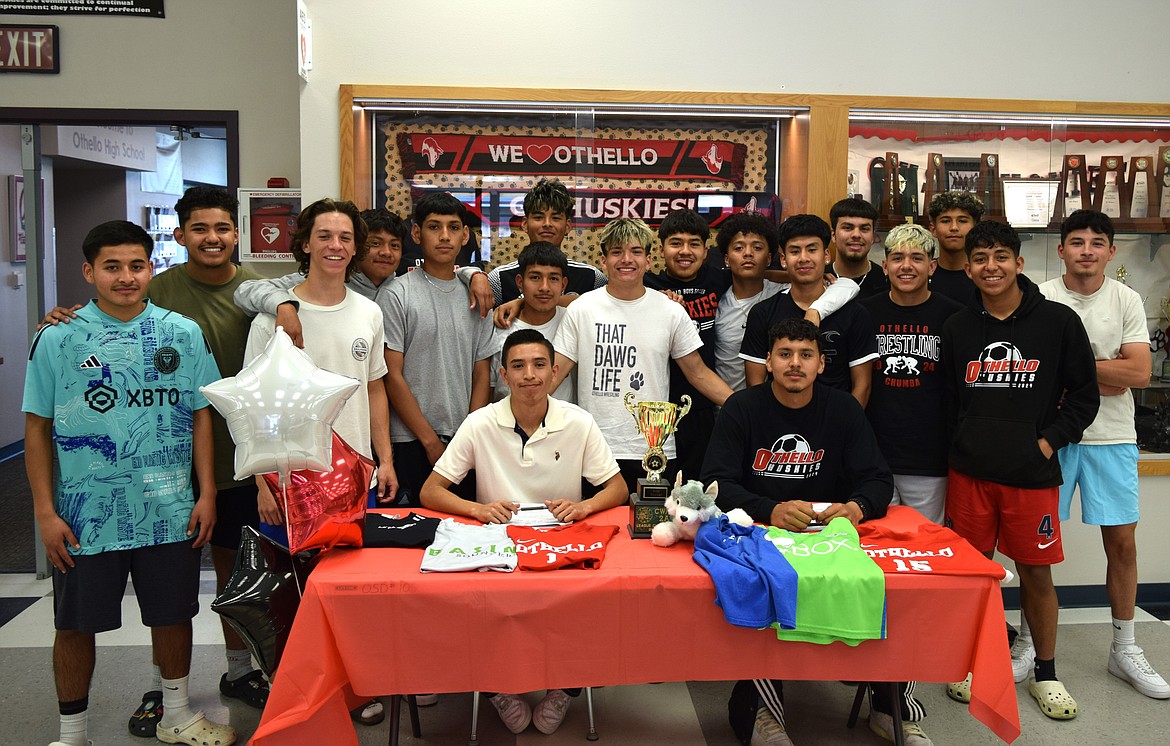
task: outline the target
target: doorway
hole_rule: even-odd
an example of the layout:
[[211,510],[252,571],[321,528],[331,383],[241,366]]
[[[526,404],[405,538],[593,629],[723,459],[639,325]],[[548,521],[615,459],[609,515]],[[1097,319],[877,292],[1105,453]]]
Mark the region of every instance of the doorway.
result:
[[[237,111],[0,108],[0,187],[5,195],[0,204],[0,320],[0,476],[0,511],[8,518],[0,524],[0,572],[37,572],[41,577],[48,573],[33,520],[32,500],[24,470],[22,402],[27,352],[33,331],[49,307],[85,302],[91,294],[80,273],[80,242],[90,227],[106,220],[125,219],[142,225],[156,241],[158,270],[183,261],[169,235],[173,226],[173,205],[186,187],[198,182],[223,186],[233,193],[239,186],[239,119]],[[23,205],[13,194],[35,180],[42,186],[36,193],[43,219],[41,237],[24,249],[28,260],[22,260],[14,237],[18,234]],[[147,164],[105,162],[99,156],[108,143],[131,159],[147,153]],[[177,154],[181,164],[185,150],[200,151],[185,175],[176,179],[173,168]],[[37,141],[30,145],[22,134],[34,130]],[[171,170],[157,167],[165,161]]]

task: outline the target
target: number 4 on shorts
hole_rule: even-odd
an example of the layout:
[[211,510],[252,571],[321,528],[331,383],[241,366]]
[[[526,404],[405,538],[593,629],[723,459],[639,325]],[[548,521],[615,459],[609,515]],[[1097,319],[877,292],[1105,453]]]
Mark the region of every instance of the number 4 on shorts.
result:
[[1051,539],[1055,532],[1054,530],[1051,513],[1044,515],[1037,528],[1037,533],[1047,539]]

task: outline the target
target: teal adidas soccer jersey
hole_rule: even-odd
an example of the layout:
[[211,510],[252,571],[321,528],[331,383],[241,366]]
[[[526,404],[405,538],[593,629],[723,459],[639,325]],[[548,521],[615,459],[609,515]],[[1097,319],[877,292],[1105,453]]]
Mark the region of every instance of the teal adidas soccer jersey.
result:
[[92,300],[71,323],[44,327],[34,339],[28,362],[22,411],[52,420],[59,467],[54,493],[56,512],[68,523],[82,547],[75,554],[93,554],[188,540],[186,530],[193,504],[192,473],[193,412],[209,405],[197,388],[220,378],[215,363],[196,322],[147,302],[145,310],[127,323],[104,314]]
[[797,572],[798,582],[795,630],[783,629],[773,625],[779,639],[813,642],[824,644],[838,640],[854,646],[867,639],[882,639],[885,629],[885,596],[884,573],[860,547],[857,530],[847,518],[837,517],[819,533],[796,533],[773,527],[767,528],[766,537]]

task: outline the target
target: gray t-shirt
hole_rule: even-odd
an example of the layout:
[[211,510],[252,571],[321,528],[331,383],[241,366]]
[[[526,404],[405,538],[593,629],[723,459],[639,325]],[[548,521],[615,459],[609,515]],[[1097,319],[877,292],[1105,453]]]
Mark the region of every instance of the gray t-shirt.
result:
[[[376,299],[385,319],[385,343],[387,348],[402,353],[404,376],[425,418],[437,435],[450,439],[469,412],[473,367],[477,361],[490,359],[494,351],[492,318],[481,319],[478,310],[469,308],[465,287],[457,280],[441,280],[427,275],[421,268],[404,275],[380,289]],[[392,406],[391,419],[391,441],[397,443],[417,440],[417,436],[402,421]]]

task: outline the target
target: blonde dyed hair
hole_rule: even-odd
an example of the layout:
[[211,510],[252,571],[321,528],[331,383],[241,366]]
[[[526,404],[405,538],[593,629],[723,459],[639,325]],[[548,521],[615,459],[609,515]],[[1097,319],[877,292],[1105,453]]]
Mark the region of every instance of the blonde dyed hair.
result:
[[919,225],[906,223],[899,225],[890,230],[884,241],[885,252],[887,256],[895,249],[921,250],[931,259],[937,258],[938,252],[938,243],[935,237],[925,228]]
[[655,240],[655,234],[644,221],[636,218],[619,218],[611,221],[601,230],[597,237],[600,253],[604,256],[609,248],[633,243],[642,247],[649,256]]

